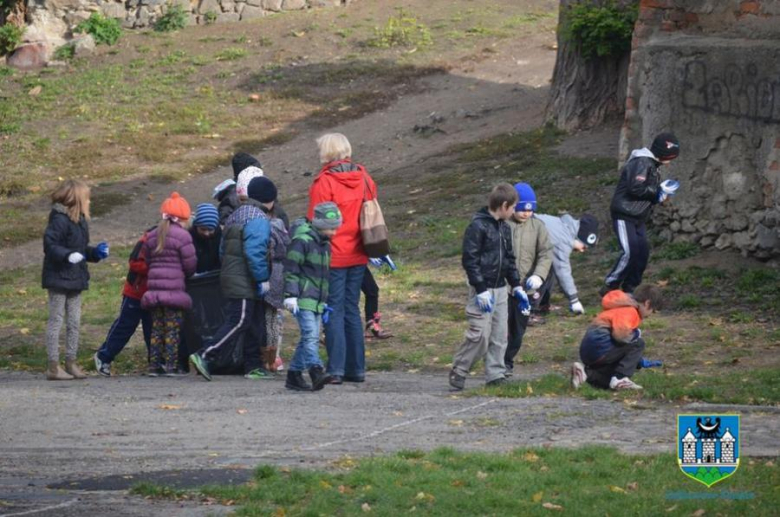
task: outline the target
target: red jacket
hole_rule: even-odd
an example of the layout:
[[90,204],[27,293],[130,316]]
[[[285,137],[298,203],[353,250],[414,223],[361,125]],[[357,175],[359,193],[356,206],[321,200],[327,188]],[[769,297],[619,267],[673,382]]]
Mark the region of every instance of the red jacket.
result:
[[363,248],[359,222],[360,213],[363,201],[376,198],[376,185],[363,166],[352,162],[348,159],[325,164],[314,180],[309,191],[309,205],[307,215],[308,219],[312,220],[314,206],[322,202],[329,201],[335,202],[342,213],[343,223],[332,240],[331,268],[343,268],[368,264],[368,257]]
[[149,236],[147,230],[137,243],[131,253],[129,260],[129,270],[123,290],[123,295],[133,299],[140,300],[147,290],[148,267],[143,254],[139,252]]

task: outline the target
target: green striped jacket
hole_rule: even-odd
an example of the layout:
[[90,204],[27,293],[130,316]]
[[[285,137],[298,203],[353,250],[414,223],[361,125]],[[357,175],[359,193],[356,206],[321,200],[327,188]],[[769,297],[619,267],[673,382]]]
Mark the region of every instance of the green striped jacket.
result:
[[285,278],[284,296],[298,298],[298,305],[300,309],[319,313],[323,312],[328,298],[331,251],[330,241],[319,233],[305,218],[295,222],[292,231],[292,237],[284,264]]

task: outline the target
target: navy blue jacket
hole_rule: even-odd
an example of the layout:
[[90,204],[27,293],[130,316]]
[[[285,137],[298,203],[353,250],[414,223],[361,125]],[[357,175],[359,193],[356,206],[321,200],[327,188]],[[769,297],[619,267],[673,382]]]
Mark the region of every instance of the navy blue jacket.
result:
[[[43,236],[44,256],[42,275],[42,288],[66,291],[80,291],[88,289],[90,278],[86,262],[96,262],[100,260],[94,248],[89,245],[89,232],[87,220],[82,215],[78,223],[74,223],[68,215],[66,207],[58,203],[52,206],[47,227]],[[82,253],[86,260],[76,264],[71,264],[67,258],[74,252]]]

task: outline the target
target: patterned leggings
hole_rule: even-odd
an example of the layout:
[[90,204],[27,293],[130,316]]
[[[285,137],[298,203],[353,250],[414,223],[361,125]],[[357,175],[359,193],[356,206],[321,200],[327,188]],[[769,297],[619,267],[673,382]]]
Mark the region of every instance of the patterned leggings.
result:
[[161,367],[170,372],[177,368],[178,352],[180,341],[180,332],[184,314],[182,310],[163,307],[157,307],[152,310],[152,329],[150,347],[150,368]]
[[66,359],[76,359],[79,341],[81,301],[80,291],[60,291],[49,289],[49,315],[46,334],[46,347],[49,361],[59,361],[59,336],[66,315],[66,323],[67,332],[66,341]]
[[282,340],[282,318],[280,317],[281,311],[266,303],[265,309],[266,337],[267,335],[266,346],[277,347],[277,358]]

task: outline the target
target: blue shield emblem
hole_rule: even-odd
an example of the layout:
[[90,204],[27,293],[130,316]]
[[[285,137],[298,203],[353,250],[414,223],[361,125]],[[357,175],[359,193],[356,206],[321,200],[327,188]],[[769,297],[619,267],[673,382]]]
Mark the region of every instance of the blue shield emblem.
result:
[[739,465],[739,415],[678,415],[677,449],[678,453],[678,463],[683,473],[709,487],[731,476],[737,469]]

